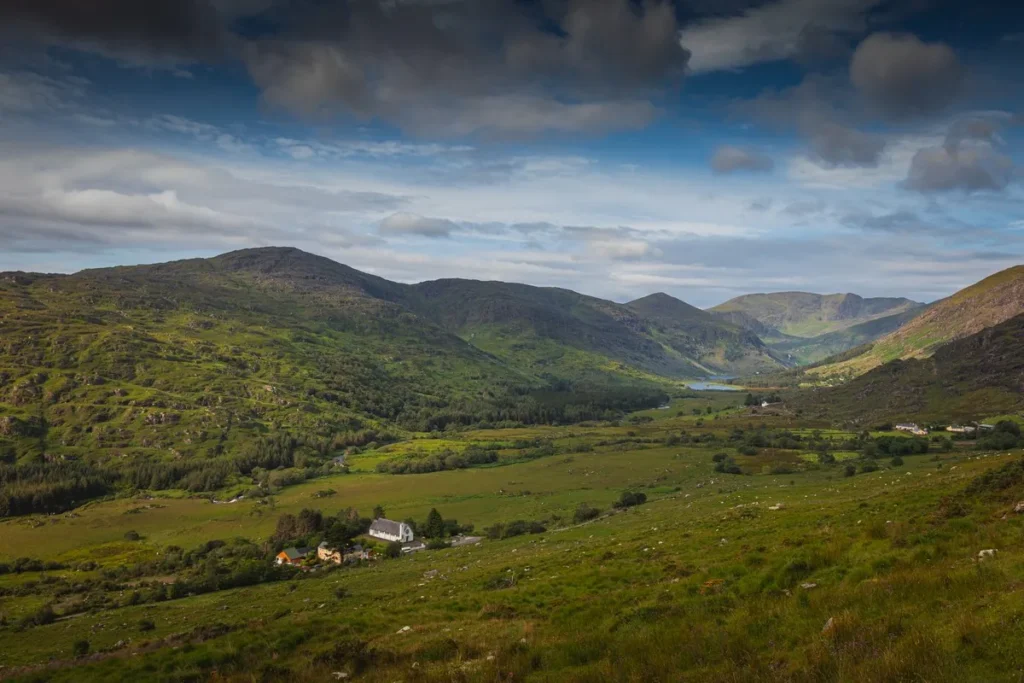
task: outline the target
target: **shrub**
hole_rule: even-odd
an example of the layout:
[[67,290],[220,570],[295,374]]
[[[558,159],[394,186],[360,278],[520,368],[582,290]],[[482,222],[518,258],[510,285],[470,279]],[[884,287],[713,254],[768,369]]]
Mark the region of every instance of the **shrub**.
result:
[[153,621],[147,619],[143,619],[138,622],[138,630],[144,632],[151,631],[155,629],[155,625]]
[[835,457],[830,453],[826,452],[818,453],[818,459],[819,463],[823,465],[827,465],[834,464],[836,461]]
[[402,544],[396,541],[393,541],[388,544],[385,549],[384,553],[385,557],[393,559],[401,556],[402,552]]
[[597,518],[600,514],[600,510],[585,503],[581,503],[574,513],[573,519],[575,523],[580,523]]
[[889,463],[893,467],[903,467],[904,463],[903,459],[899,456],[894,456]]
[[617,508],[623,509],[644,504],[647,500],[646,494],[639,492],[624,491],[621,495],[619,500],[613,505]]
[[73,644],[73,653],[75,657],[83,657],[89,653],[90,647],[89,641],[82,639],[80,640],[76,640]]
[[436,550],[443,549],[451,547],[451,543],[441,538],[433,538],[426,543],[426,548],[430,550]]
[[857,471],[855,466],[849,463],[844,469],[844,477],[851,477],[855,475]]
[[716,463],[722,462],[729,458],[727,454],[723,452],[719,452],[712,456],[712,461]]
[[714,468],[714,471],[722,473],[735,474],[742,474],[741,468],[736,464],[734,460],[730,458],[726,458],[725,460],[717,463]]
[[135,530],[131,530],[124,533],[124,539],[128,541],[137,541],[141,540],[141,536]]
[[869,460],[861,463],[860,470],[863,474],[864,473],[874,472],[878,470],[878,465],[874,462]]
[[738,448],[738,452],[743,455],[748,456],[753,456],[757,455],[758,451],[755,447],[749,445],[745,445]]

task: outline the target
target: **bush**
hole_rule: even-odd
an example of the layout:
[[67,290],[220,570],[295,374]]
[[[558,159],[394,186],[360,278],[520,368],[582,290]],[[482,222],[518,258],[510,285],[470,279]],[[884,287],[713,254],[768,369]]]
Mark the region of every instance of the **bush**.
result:
[[141,540],[141,536],[135,530],[131,530],[124,533],[124,539],[128,541],[137,541]]
[[138,627],[139,631],[144,632],[151,631],[155,629],[155,625],[153,621],[147,619],[143,619],[138,622]]
[[879,469],[877,464],[873,461],[869,460],[861,463],[860,470],[863,473],[868,473],[877,471]]
[[893,467],[903,467],[904,463],[903,459],[899,456],[894,456],[889,463]]
[[396,541],[393,541],[388,544],[385,549],[384,553],[385,557],[393,559],[401,556],[402,552],[402,544]]
[[844,469],[844,477],[851,477],[855,475],[857,471],[855,466],[849,463]]
[[818,458],[819,464],[826,465],[834,464],[836,461],[835,457],[830,453],[826,452],[818,453]]
[[634,492],[626,491],[621,494],[619,501],[614,504],[615,508],[623,509],[644,504],[647,500],[646,494],[639,492]]
[[722,462],[729,458],[727,454],[723,452],[719,452],[712,456],[712,461],[716,463]]
[[600,514],[600,510],[585,503],[581,503],[576,510],[573,517],[574,522],[578,524],[597,518]]
[[433,538],[428,541],[426,548],[430,550],[436,550],[443,549],[451,547],[451,543],[441,538]]
[[83,639],[81,640],[76,640],[73,644],[73,655],[76,657],[83,657],[89,653],[90,649],[90,645],[89,641]]
[[714,468],[714,472],[733,474],[742,474],[742,470],[735,462],[732,458],[726,458],[725,460],[717,463]]
[[755,447],[747,445],[738,448],[738,452],[742,455],[749,456],[753,456],[757,455],[758,451]]

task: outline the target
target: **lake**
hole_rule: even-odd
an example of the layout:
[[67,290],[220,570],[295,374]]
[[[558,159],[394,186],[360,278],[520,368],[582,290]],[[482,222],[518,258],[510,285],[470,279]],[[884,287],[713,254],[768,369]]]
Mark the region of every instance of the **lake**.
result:
[[693,382],[687,382],[686,385],[690,389],[698,391],[741,391],[742,388],[736,386],[707,381],[695,381]]

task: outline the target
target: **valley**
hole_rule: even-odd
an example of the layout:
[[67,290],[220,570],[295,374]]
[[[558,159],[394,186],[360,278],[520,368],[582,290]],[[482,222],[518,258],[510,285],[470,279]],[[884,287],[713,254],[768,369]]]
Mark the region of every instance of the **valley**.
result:
[[[660,293],[622,305],[558,289],[458,280],[399,285],[296,250],[262,248],[199,260],[53,276],[6,273],[0,290],[0,678],[23,681],[158,680],[573,681],[640,680],[773,681],[1010,680],[1021,667],[1019,571],[1024,564],[1023,307],[1014,270],[925,308],[907,300],[794,297],[802,303],[707,312]],[[941,326],[946,335],[873,367],[857,359]],[[375,518],[408,524],[421,546],[388,543],[368,532]],[[843,348],[840,355],[803,367],[786,360],[785,348]],[[338,563],[317,559],[318,548],[358,558]]]

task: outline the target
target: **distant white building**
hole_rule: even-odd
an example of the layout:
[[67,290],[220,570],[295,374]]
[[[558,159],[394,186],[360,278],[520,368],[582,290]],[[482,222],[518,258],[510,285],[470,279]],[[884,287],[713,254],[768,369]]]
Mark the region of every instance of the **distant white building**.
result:
[[407,543],[414,540],[414,534],[410,526],[403,522],[397,522],[381,518],[373,520],[368,533],[372,537],[391,542],[396,541],[402,543]]
[[895,430],[908,432],[918,436],[924,436],[929,434],[928,430],[920,427],[915,423],[904,423],[895,425]]

